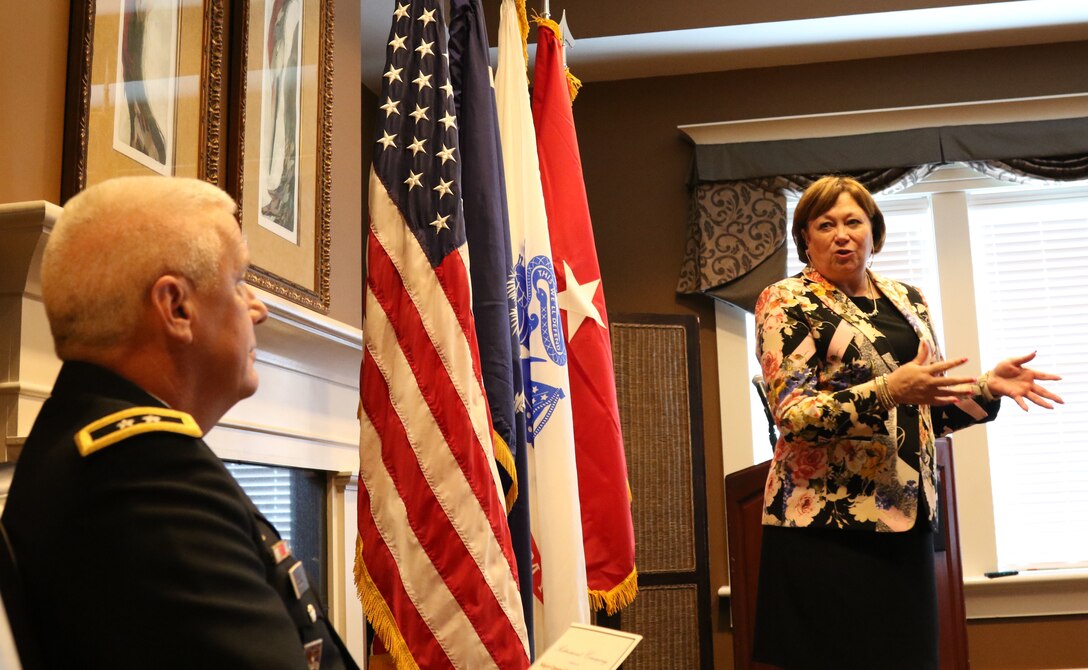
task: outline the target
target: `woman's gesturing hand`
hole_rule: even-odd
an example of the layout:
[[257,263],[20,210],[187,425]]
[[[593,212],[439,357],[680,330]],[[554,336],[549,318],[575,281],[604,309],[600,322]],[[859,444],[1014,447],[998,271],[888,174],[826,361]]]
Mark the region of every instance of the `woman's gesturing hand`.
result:
[[1036,351],[1028,355],[1006,359],[997,364],[989,373],[987,384],[991,394],[1011,397],[1025,412],[1029,410],[1026,399],[1043,408],[1053,409],[1053,405],[1048,400],[1064,405],[1064,401],[1060,397],[1036,383],[1041,380],[1061,380],[1060,376],[1030,369],[1022,366],[1036,357]]
[[946,372],[965,363],[968,359],[960,358],[926,365],[930,353],[926,342],[920,342],[916,358],[903,365],[888,375],[886,379],[889,391],[894,401],[898,404],[927,405],[944,405],[954,403],[960,399],[973,396],[974,377],[945,377]]

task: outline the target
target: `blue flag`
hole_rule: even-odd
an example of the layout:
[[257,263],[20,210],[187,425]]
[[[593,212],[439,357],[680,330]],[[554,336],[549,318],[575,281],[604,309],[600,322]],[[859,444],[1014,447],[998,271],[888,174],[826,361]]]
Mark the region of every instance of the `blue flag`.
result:
[[502,157],[485,22],[480,0],[451,0],[449,32],[450,71],[459,127],[465,228],[469,251],[473,309],[485,390],[496,436],[495,449],[508,506],[508,520],[515,555],[527,629],[532,646],[532,602],[533,580],[529,514],[529,495],[526,432],[516,306],[516,291],[513,278],[510,235]]

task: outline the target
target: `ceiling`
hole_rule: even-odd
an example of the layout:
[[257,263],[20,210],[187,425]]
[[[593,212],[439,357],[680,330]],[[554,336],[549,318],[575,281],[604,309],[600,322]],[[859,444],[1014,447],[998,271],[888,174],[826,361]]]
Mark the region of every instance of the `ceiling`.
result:
[[[638,3],[618,0],[553,0],[549,8],[554,19],[564,11],[575,43],[567,49],[567,61],[575,75],[585,82],[672,75],[936,52],[1088,40],[1088,3],[1083,0],[893,0],[823,0],[819,2],[776,2],[769,0],[692,0]],[[361,0],[363,82],[372,90],[379,91],[394,0]],[[482,0],[491,42],[495,46],[500,0]],[[529,11],[544,12],[544,0],[527,0]],[[871,12],[876,3],[884,10]]]

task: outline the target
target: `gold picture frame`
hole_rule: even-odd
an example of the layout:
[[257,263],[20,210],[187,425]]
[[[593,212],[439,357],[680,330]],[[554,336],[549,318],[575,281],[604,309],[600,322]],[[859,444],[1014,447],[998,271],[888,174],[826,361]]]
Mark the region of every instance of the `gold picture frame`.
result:
[[87,186],[115,176],[161,174],[195,177],[223,186],[225,179],[223,92],[226,72],[224,46],[226,23],[225,0],[206,0],[196,3],[185,0],[159,0],[142,4],[132,0],[89,0],[71,2],[61,197],[62,203]]
[[333,73],[333,0],[242,0],[234,5],[232,51],[231,153],[226,186],[239,204],[239,218],[250,248],[252,266],[246,277],[251,284],[321,313],[329,312],[332,81]]

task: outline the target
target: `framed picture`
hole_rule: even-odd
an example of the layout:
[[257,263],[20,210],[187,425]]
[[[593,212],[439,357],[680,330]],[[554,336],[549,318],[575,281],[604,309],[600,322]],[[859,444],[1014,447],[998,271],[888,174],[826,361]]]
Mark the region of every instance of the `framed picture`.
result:
[[119,84],[115,89],[113,149],[158,173],[168,175],[173,172],[175,117],[178,87],[178,65],[180,0],[161,0],[157,2],[142,0],[117,0],[119,7],[115,82]]
[[72,2],[61,197],[63,202],[89,185],[117,176],[159,174],[196,177],[224,186],[225,174],[223,93],[225,89],[224,39],[226,23],[225,0],[90,0]]
[[232,63],[231,156],[227,184],[240,205],[240,220],[250,248],[252,266],[247,278],[250,283],[322,313],[329,311],[329,279],[333,0],[243,0],[235,5],[232,46],[241,57]]

